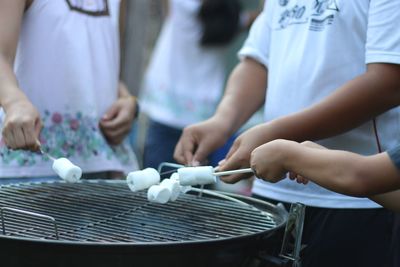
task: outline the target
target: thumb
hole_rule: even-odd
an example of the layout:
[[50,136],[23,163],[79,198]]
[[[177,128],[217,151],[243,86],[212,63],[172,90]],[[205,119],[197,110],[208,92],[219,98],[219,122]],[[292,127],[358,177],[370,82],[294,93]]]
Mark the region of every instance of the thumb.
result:
[[199,144],[193,157],[192,164],[194,166],[199,166],[201,162],[204,162],[205,160],[209,155],[211,153],[210,148],[207,143],[204,142]]
[[106,111],[107,112],[103,115],[102,120],[110,120],[116,117],[119,111],[119,106],[115,103]]
[[237,141],[235,141],[229,150],[225,157],[226,160],[227,158],[227,160],[231,158],[234,153],[235,153],[240,146],[239,142]]

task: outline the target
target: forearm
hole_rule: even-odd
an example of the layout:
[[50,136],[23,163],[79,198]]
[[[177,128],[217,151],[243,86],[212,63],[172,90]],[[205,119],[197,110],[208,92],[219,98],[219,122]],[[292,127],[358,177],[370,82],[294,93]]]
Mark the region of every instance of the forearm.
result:
[[392,163],[386,153],[383,153],[371,156],[363,156],[353,153],[344,151],[319,149],[304,147],[295,142],[287,151],[286,169],[302,176],[330,190],[344,194],[361,197],[366,197],[392,190],[395,188],[400,188],[400,176],[397,170]]
[[15,56],[23,14],[25,9],[27,6],[27,1],[20,1],[8,0],[0,2],[0,106],[6,109],[15,102],[26,98],[25,94],[20,90],[19,90],[16,77],[13,71],[13,64]]
[[395,65],[383,64],[372,64],[366,73],[345,84],[331,95],[320,102],[300,112],[272,121],[268,128],[274,130],[271,134],[275,138],[280,138],[298,141],[311,140],[317,140],[334,136],[345,132],[354,128],[388,110],[396,106],[400,103],[400,71],[400,67]]
[[388,209],[395,210],[393,211],[400,212],[400,190],[395,190],[397,191],[394,191],[382,194],[377,195],[370,197],[370,199],[378,203]]
[[169,12],[169,1],[167,0],[162,0],[162,11],[164,19],[168,16]]
[[119,98],[130,97],[132,96],[129,91],[125,83],[121,81],[119,81],[118,90],[118,96]]
[[264,66],[251,59],[245,59],[234,69],[228,80],[226,90],[223,98],[218,107],[214,117],[219,118],[230,126],[228,130],[231,133],[235,133],[264,103],[267,84],[267,71]]
[[21,100],[26,100],[27,98],[25,94],[18,88],[17,81],[14,73],[12,69],[12,65],[5,58],[5,57],[0,54],[0,106],[4,108],[7,112],[8,107],[17,102]]

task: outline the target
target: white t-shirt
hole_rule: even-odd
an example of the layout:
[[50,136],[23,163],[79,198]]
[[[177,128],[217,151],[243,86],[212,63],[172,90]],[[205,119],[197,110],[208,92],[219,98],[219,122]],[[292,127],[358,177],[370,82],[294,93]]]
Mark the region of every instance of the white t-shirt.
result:
[[[99,129],[99,120],[118,97],[119,66],[119,0],[87,0],[83,1],[69,0],[35,0],[24,15],[14,67],[19,85],[41,114],[44,125],[40,138],[44,150],[54,157],[67,157],[85,172],[116,171],[129,171],[137,168],[135,155],[127,144],[115,147],[109,146]],[[0,177],[19,177],[54,176],[50,160],[36,153],[8,150],[2,141],[0,145]],[[0,111],[0,125],[3,125],[4,113]]]
[[[288,1],[268,0],[263,11],[254,24],[249,36],[239,54],[241,58],[248,56],[253,58],[268,67],[268,86],[265,107],[265,120],[267,121],[299,111],[319,101],[350,80],[365,73],[367,63],[389,63],[400,64],[400,32],[398,28],[400,21],[400,1],[384,0],[361,0],[357,1],[339,0],[324,1],[292,0]],[[400,136],[400,120],[399,108],[395,108],[353,130],[335,137],[320,141],[321,144],[333,149],[343,149],[366,155],[378,153],[378,139],[383,151],[395,146]],[[256,179],[253,192],[260,195],[281,201],[294,202],[301,202],[311,206],[326,207],[359,208],[378,207],[375,203],[366,199],[349,197],[332,192],[313,184],[305,186],[286,179],[275,185]]]
[[223,92],[225,79],[224,48],[206,48],[201,46],[199,42],[201,35],[201,25],[197,15],[201,4],[201,0],[170,0],[169,12],[157,41],[151,60],[145,75],[141,92],[141,102],[142,110],[148,114],[150,118],[158,122],[177,128],[182,128],[186,126],[209,118],[214,112]]

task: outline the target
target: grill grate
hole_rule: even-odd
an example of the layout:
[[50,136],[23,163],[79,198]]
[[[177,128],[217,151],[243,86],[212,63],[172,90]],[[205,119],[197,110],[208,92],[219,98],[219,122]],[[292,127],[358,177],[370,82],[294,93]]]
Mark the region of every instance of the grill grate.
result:
[[[2,224],[6,231],[3,236],[28,238],[38,240],[55,240],[57,232],[59,241],[67,241],[83,243],[140,243],[181,242],[222,239],[258,233],[276,228],[277,224],[274,215],[251,206],[212,197],[199,197],[189,194],[181,195],[177,201],[166,204],[149,203],[145,192],[132,193],[123,181],[97,181],[83,181],[73,184],[61,182],[37,183],[30,183],[4,186],[0,187],[0,207],[7,207],[45,215],[41,217],[33,216],[28,213],[17,213],[9,209],[2,210],[3,214]],[[50,216],[56,220],[56,226],[51,220],[47,220],[45,216]],[[59,231],[54,231],[55,226]]]

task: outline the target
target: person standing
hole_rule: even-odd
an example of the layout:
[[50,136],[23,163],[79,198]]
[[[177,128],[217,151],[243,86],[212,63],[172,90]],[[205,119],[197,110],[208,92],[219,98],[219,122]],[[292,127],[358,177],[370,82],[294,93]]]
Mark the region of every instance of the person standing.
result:
[[172,0],[164,1],[166,9],[166,17],[154,49],[151,60],[144,78],[141,95],[141,109],[149,118],[144,149],[143,166],[157,168],[161,162],[173,162],[173,151],[184,127],[190,124],[204,120],[212,115],[222,95],[226,76],[225,56],[228,46],[239,31],[240,15],[241,9],[238,0]]
[[[297,141],[314,140],[331,149],[342,149],[366,155],[374,154],[391,148],[398,143],[400,110],[396,101],[400,86],[400,32],[394,29],[400,20],[400,1],[305,1],[299,0],[279,1],[267,1],[263,12],[253,25],[249,37],[240,52],[241,61],[230,76],[225,94],[214,115],[206,121],[186,127],[175,150],[175,157],[179,162],[196,165],[238,129],[258,108],[264,104],[265,122],[250,129],[237,138],[226,158],[219,166],[220,171],[249,167],[251,153],[256,147],[279,138]],[[394,213],[384,209],[370,200],[340,195],[311,183],[306,187],[286,180],[273,184],[257,179],[254,183],[252,191],[255,196],[285,203],[301,202],[307,205],[303,242],[305,247],[302,253],[303,266],[392,266],[391,244],[399,241],[394,239]],[[227,182],[234,182],[248,177],[244,175],[234,175],[223,179]],[[292,115],[303,110],[301,116]]]
[[125,85],[119,79],[120,55],[119,26],[120,0],[87,0],[83,1],[67,0],[27,0],[21,1],[5,0],[0,2],[0,104],[2,108],[0,115],[2,137],[0,145],[0,182],[15,181],[18,177],[22,181],[39,180],[49,177],[54,177],[50,160],[37,152],[39,144],[45,152],[55,157],[66,157],[82,168],[84,175],[91,174],[97,178],[110,178],[110,172],[124,173],[137,168],[135,155],[123,141],[134,119],[136,101],[129,93]]

